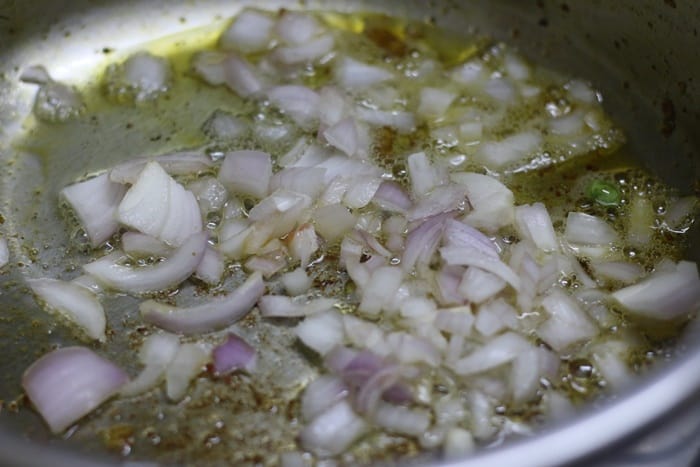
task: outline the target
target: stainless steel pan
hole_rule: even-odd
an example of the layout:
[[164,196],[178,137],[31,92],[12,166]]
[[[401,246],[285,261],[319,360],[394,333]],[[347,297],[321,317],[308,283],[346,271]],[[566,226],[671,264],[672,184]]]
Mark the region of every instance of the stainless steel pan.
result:
[[[171,446],[152,439],[151,448],[138,451],[156,459],[202,464],[232,462],[236,459],[217,450],[215,429],[223,411],[233,412],[248,429],[240,432],[247,443],[258,443],[259,455],[247,458],[261,463],[274,462],[275,434],[284,431],[281,418],[269,412],[286,406],[269,393],[241,395],[239,400],[193,408],[169,405],[151,397],[128,410],[116,402],[104,406],[89,427],[95,432],[59,439],[50,437],[36,415],[22,406],[20,378],[23,369],[56,343],[72,342],[72,336],[37,308],[22,282],[27,275],[65,271],[74,252],[64,249],[68,237],[56,209],[56,191],[78,174],[108,166],[135,153],[170,149],[152,141],[147,133],[128,135],[105,122],[71,135],[57,135],[56,147],[31,156],[11,144],[31,106],[34,87],[18,84],[18,71],[31,64],[44,64],[58,80],[83,83],[112,50],[121,51],[159,37],[227,18],[247,4],[264,7],[311,8],[382,11],[417,19],[430,19],[455,32],[482,32],[515,44],[533,60],[591,80],[607,96],[606,109],[628,134],[629,149],[647,168],[684,192],[700,193],[700,63],[697,59],[700,3],[680,0],[637,0],[610,2],[596,0],[521,1],[517,0],[411,1],[243,1],[195,0],[111,1],[107,0],[23,1],[4,0],[0,2],[0,170],[0,228],[12,241],[12,264],[0,277],[0,463],[11,465],[87,465],[119,463],[129,459],[125,437],[147,438],[151,424],[170,431]],[[623,465],[634,463],[681,465],[697,462],[700,434],[700,345],[700,326],[693,327],[669,356],[669,363],[642,380],[635,389],[584,411],[579,417],[545,430],[541,435],[487,451],[459,465],[497,466],[506,465],[559,465],[569,463]],[[264,327],[257,338],[268,339],[270,383],[287,387],[304,379],[311,370],[300,360],[275,367],[275,356],[290,338],[282,331]],[[108,305],[124,318],[110,320],[110,326],[118,330],[133,322],[132,304],[122,299]],[[107,352],[116,359],[130,353],[128,334],[115,335]],[[107,422],[142,423],[139,432],[104,431]],[[696,230],[690,248],[691,259],[700,260],[700,243]],[[400,461],[400,452],[386,452],[383,461]]]

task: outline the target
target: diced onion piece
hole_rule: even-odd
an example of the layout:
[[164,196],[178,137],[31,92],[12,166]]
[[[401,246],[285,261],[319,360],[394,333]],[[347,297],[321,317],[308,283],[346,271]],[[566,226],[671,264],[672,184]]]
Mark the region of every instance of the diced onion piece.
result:
[[475,322],[475,329],[484,336],[490,337],[506,329],[516,330],[518,327],[518,316],[516,310],[502,298],[499,298],[484,304],[479,307]]
[[289,241],[289,250],[290,254],[294,260],[299,260],[303,269],[308,265],[312,255],[318,250],[319,246],[318,239],[313,225],[309,224],[305,224],[293,232]]
[[463,306],[459,307],[443,309],[438,311],[434,322],[437,329],[456,335],[465,336],[469,335],[472,329],[475,318],[474,317],[469,306]]
[[157,162],[165,172],[170,175],[190,175],[210,170],[213,165],[211,158],[199,151],[185,151],[166,154],[151,158],[136,158],[120,164],[110,170],[109,175],[110,180],[117,183],[128,184],[135,184],[146,166],[150,162]]
[[500,141],[496,142],[485,142],[480,145],[475,155],[475,160],[482,163],[488,167],[496,170],[501,169],[513,163],[520,161],[526,157],[532,155],[540,146],[542,142],[542,137],[539,133],[533,132],[523,132],[507,137]]
[[309,127],[314,121],[318,119],[318,106],[320,98],[316,92],[307,87],[298,85],[281,85],[269,89],[267,93],[270,102],[286,114],[300,126],[304,128]]
[[191,236],[168,258],[164,261],[151,266],[135,268],[124,266],[118,263],[119,255],[108,255],[83,266],[84,271],[94,277],[101,283],[114,290],[128,292],[137,294],[164,290],[174,287],[189,277],[196,269],[200,262],[207,244],[207,233],[199,233]]
[[457,96],[456,94],[443,89],[426,87],[421,89],[419,105],[416,113],[424,117],[435,118],[443,118],[445,113]]
[[637,196],[632,199],[629,209],[629,213],[627,217],[627,242],[634,246],[646,246],[650,241],[654,232],[653,230],[654,222],[654,210],[651,201],[647,198]]
[[619,281],[627,284],[635,282],[644,275],[644,268],[638,264],[630,262],[618,261],[608,261],[606,262],[591,262],[589,265],[595,276],[611,280]]
[[235,55],[230,55],[222,62],[223,74],[226,85],[239,96],[244,98],[258,93],[263,89],[264,84],[254,67],[246,60]]
[[629,386],[634,379],[634,375],[630,370],[625,360],[630,352],[629,346],[626,342],[610,340],[595,346],[592,351],[593,360],[596,368],[601,374],[605,380],[606,384],[616,391],[622,390],[625,386]]
[[284,295],[265,295],[260,298],[258,302],[258,306],[263,317],[302,317],[326,311],[332,310],[337,303],[337,300],[329,298],[319,298],[310,300],[305,303],[300,303],[300,301]]
[[42,279],[29,279],[27,282],[39,300],[51,311],[57,312],[79,326],[90,338],[105,342],[106,338],[105,332],[106,320],[104,310],[97,297],[89,290],[76,284],[53,279],[44,278]]
[[431,191],[436,187],[446,183],[446,174],[441,170],[433,165],[425,152],[419,152],[410,155],[406,158],[408,171],[411,181],[411,186],[414,199],[418,199]]
[[598,329],[574,299],[559,289],[552,289],[542,301],[542,306],[550,317],[537,328],[537,335],[559,353],[574,343],[590,339],[598,334]]
[[149,235],[138,232],[126,232],[121,236],[122,249],[126,254],[132,257],[166,257],[172,254],[172,248],[160,240]]
[[499,259],[499,254],[495,243],[488,237],[478,230],[462,222],[449,218],[445,220],[445,228],[443,237],[445,246],[455,246],[474,250],[480,254],[495,259]]
[[153,300],[147,300],[138,307],[144,320],[165,330],[188,335],[209,332],[228,326],[239,320],[251,310],[260,297],[264,294],[265,286],[260,273],[254,273],[241,285],[235,290],[224,297],[211,299],[210,301],[200,305],[187,308],[180,308],[159,303]]
[[544,204],[538,202],[531,205],[522,205],[515,208],[515,224],[519,234],[525,239],[527,239],[540,249],[547,252],[558,251],[559,247],[550,216]]
[[338,83],[343,89],[358,90],[362,89],[393,79],[395,74],[381,67],[367,64],[349,57],[344,57],[337,66],[335,70],[335,76]]
[[472,84],[482,82],[486,80],[488,76],[488,70],[485,64],[479,59],[473,59],[462,64],[452,71],[451,76],[453,80],[461,84]]
[[443,186],[438,186],[419,198],[417,202],[411,210],[406,213],[406,218],[410,221],[414,221],[461,208],[465,203],[466,195],[466,191],[464,187],[460,185],[451,183]]
[[385,266],[377,268],[373,273],[370,280],[362,292],[362,299],[358,308],[361,312],[374,316],[378,315],[382,309],[391,302],[394,295],[398,290],[403,278],[403,270],[398,267]]
[[271,32],[275,23],[273,19],[268,15],[262,12],[250,9],[246,9],[239,13],[228,28],[223,32],[219,40],[219,44],[222,49],[229,50],[236,50],[246,53],[252,53],[264,51],[269,45],[271,38]]
[[492,297],[500,292],[506,285],[505,281],[493,274],[474,267],[469,267],[463,276],[459,286],[459,291],[464,298],[474,303],[480,303]]
[[355,110],[357,117],[370,125],[379,126],[386,126],[394,128],[401,134],[407,134],[415,130],[416,124],[414,115],[410,112],[398,110],[390,110],[388,111],[358,106]]
[[202,222],[199,207],[194,195],[169,176],[157,162],[148,162],[136,182],[126,193],[117,210],[117,219],[123,224],[160,239],[173,246],[179,246],[194,234],[202,231]]
[[320,25],[314,17],[304,12],[297,11],[285,10],[280,17],[274,26],[274,30],[277,36],[284,42],[288,44],[298,45],[310,41],[313,37],[318,35],[322,30]]
[[213,364],[216,374],[223,375],[238,370],[252,371],[256,365],[256,350],[241,338],[235,334],[229,333],[227,339],[221,344],[215,347],[212,352]]
[[448,430],[443,446],[443,454],[446,460],[456,460],[464,458],[476,449],[476,444],[472,435],[471,432],[459,427],[453,427]]
[[96,408],[113,395],[128,381],[128,375],[115,365],[86,348],[80,347],[65,347],[45,355],[31,365],[23,374],[22,385],[28,397],[46,422],[53,433],[59,433]]
[[88,236],[93,247],[97,246],[109,239],[118,229],[119,225],[115,217],[119,205],[126,191],[126,186],[110,181],[109,175],[105,173],[91,179],[71,185],[62,189],[60,194],[71,206]]
[[501,278],[512,286],[515,290],[519,290],[521,285],[521,281],[517,274],[509,267],[499,259],[482,254],[471,248],[467,248],[456,246],[447,246],[440,248],[440,253],[444,261],[449,265],[473,266],[492,273]]
[[224,61],[228,55],[217,51],[202,51],[194,54],[191,63],[192,68],[196,74],[204,81],[212,86],[216,86],[224,84],[226,80],[223,64]]
[[353,228],[357,219],[346,207],[339,204],[324,206],[316,210],[313,215],[315,224],[316,231],[328,242],[334,242],[347,232]]
[[343,197],[343,203],[350,208],[355,209],[363,208],[370,203],[382,182],[382,178],[376,177],[360,176],[356,176],[349,179],[349,185]]
[[3,237],[0,237],[0,268],[2,268],[9,263],[10,256],[7,239]]
[[402,213],[404,213],[413,207],[413,202],[402,186],[396,182],[392,181],[383,181],[378,188],[372,200],[376,204],[382,209],[388,211]]
[[331,53],[335,42],[332,34],[323,34],[303,44],[298,45],[278,46],[271,55],[274,60],[284,65],[296,65],[313,62],[323,58]]
[[250,271],[262,273],[266,279],[271,277],[287,266],[286,253],[281,249],[262,255],[250,257],[245,263],[245,268]]
[[179,347],[174,357],[166,369],[166,393],[168,398],[172,401],[179,401],[186,395],[187,389],[192,379],[198,375],[202,370],[204,366],[211,358],[210,352],[205,349],[202,345],[195,343],[185,343]]
[[33,113],[40,119],[49,122],[64,122],[80,114],[85,109],[82,97],[78,91],[73,87],[54,81],[48,81],[40,86],[34,102]]
[[208,284],[213,285],[220,283],[224,273],[225,268],[224,259],[220,252],[211,247],[207,247],[205,250],[201,260],[194,273],[197,278]]
[[227,191],[217,178],[211,177],[204,177],[187,184],[188,190],[192,192],[199,204],[200,210],[203,215],[222,209],[228,199],[228,195]]
[[312,285],[313,281],[301,267],[292,271],[284,274],[279,278],[286,291],[291,295],[299,295],[308,291]]
[[228,258],[240,259],[244,256],[244,252],[247,240],[251,233],[250,221],[246,219],[234,219],[221,226],[218,249]]
[[45,67],[41,65],[35,65],[27,67],[23,70],[19,77],[20,81],[27,83],[43,85],[51,81],[51,77]]
[[304,194],[312,198],[317,198],[323,191],[325,187],[324,179],[326,173],[326,169],[322,167],[288,167],[277,172],[273,175],[270,184],[270,190],[273,191],[280,189]]
[[229,191],[239,194],[252,196],[258,198],[263,198],[268,195],[270,180],[272,173],[272,164],[270,155],[264,152],[248,150],[240,150],[227,153],[221,166],[218,177],[221,182]]
[[155,56],[146,52],[138,52],[127,59],[123,65],[123,74],[124,84],[130,87],[135,94],[135,99],[139,101],[152,99],[168,90],[169,82],[171,73],[170,66],[166,58]]
[[496,337],[454,364],[454,370],[457,374],[464,375],[469,375],[479,373],[499,366],[512,361],[525,350],[529,349],[534,347],[528,341],[518,334],[511,332],[507,332]]
[[349,156],[353,155],[358,151],[359,139],[356,123],[352,117],[348,117],[342,120],[324,130],[322,134],[325,140],[331,145]]
[[599,245],[612,243],[617,241],[618,237],[614,229],[601,218],[587,214],[578,212],[569,212],[566,223],[565,237],[567,241],[574,243],[590,245]]
[[327,311],[310,316],[297,326],[295,331],[297,335],[305,345],[322,355],[325,355],[338,345],[342,344],[343,336],[343,324],[340,315],[334,311]]
[[139,359],[145,366],[138,376],[122,387],[120,394],[126,396],[132,396],[144,393],[157,385],[161,380],[165,373],[166,369],[175,356],[180,346],[178,337],[171,334],[163,333],[151,335],[145,339],[139,353]]
[[348,388],[344,382],[338,377],[329,375],[322,375],[309,383],[305,389],[301,400],[302,410],[302,414],[305,420],[309,421],[328,409],[348,396],[349,392]]
[[514,195],[505,185],[493,177],[476,173],[462,172],[449,174],[452,181],[462,184],[466,189],[471,210],[464,218],[465,222],[472,226],[490,231],[495,231],[502,227],[510,225],[514,219]]
[[334,456],[343,452],[357,439],[367,431],[368,427],[365,421],[353,412],[349,402],[342,400],[319,415],[305,426],[301,433],[301,442],[305,449],[310,450],[319,456],[324,457]]
[[410,272],[415,266],[421,267],[425,267],[429,262],[437,248],[443,235],[446,220],[452,214],[448,213],[444,213],[426,219],[420,225],[416,227],[408,233],[402,259],[401,266],[406,272]]
[[423,435],[430,425],[430,414],[427,410],[419,409],[413,409],[405,407],[392,405],[387,403],[380,403],[375,411],[372,415],[373,421],[379,426],[390,432],[417,437]]
[[700,281],[696,264],[688,261],[682,261],[667,270],[659,270],[640,282],[614,292],[611,296],[625,307],[628,312],[640,316],[662,320],[669,320],[695,312],[700,306]]

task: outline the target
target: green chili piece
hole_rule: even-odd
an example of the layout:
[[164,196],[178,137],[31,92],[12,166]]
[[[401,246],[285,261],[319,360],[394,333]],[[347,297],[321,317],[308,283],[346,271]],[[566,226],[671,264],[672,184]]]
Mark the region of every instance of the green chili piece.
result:
[[588,195],[596,202],[605,206],[618,206],[620,199],[620,192],[613,184],[600,180],[595,180],[588,186]]

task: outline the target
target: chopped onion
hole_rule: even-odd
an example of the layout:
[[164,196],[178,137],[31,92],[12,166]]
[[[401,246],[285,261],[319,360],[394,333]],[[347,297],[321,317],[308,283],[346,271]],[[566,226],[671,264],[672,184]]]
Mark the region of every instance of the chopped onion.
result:
[[352,156],[358,151],[359,139],[356,123],[352,117],[347,117],[324,130],[322,134],[325,140],[331,145],[349,156]]
[[207,244],[207,233],[199,233],[191,236],[164,261],[151,266],[133,268],[119,264],[120,253],[111,254],[83,266],[84,271],[94,277],[101,283],[114,290],[138,294],[159,291],[174,287],[189,277],[196,269],[200,262]]
[[207,247],[204,252],[201,260],[194,273],[197,278],[208,284],[213,285],[220,283],[224,273],[225,268],[224,259],[220,252],[211,247]]
[[558,289],[552,289],[542,301],[542,306],[549,315],[549,319],[539,326],[536,334],[558,353],[574,343],[590,339],[598,334],[598,328],[590,320],[574,299]]
[[628,387],[633,380],[633,375],[626,364],[625,359],[629,353],[630,349],[626,342],[610,340],[593,347],[592,356],[596,368],[601,374],[605,380],[606,384],[618,391]]
[[297,11],[284,10],[282,14],[274,26],[274,30],[277,36],[284,42],[288,44],[297,45],[309,42],[313,37],[318,35],[322,30],[320,25],[314,17],[306,13]]
[[413,202],[401,185],[393,181],[383,181],[379,186],[373,197],[372,201],[384,210],[393,212],[404,213],[412,208]]
[[193,194],[169,176],[157,162],[148,162],[140,174],[135,184],[126,192],[117,210],[117,219],[123,224],[160,239],[173,246],[179,246],[195,234],[202,231],[202,222],[199,206]]
[[565,236],[568,242],[583,244],[594,245],[609,244],[617,241],[618,237],[614,229],[602,219],[588,214],[577,212],[570,212],[567,217]]
[[490,231],[495,231],[502,227],[512,224],[514,217],[514,195],[505,185],[493,177],[476,173],[458,172],[450,175],[452,181],[462,184],[466,189],[471,210],[464,218],[465,222],[472,226]]
[[347,232],[354,227],[357,219],[346,207],[339,204],[324,206],[317,209],[313,214],[316,231],[328,242],[334,242]]
[[363,89],[395,78],[393,73],[381,67],[367,64],[349,57],[344,57],[335,68],[335,78],[342,89],[357,90]]
[[45,67],[40,65],[35,65],[27,67],[23,70],[19,77],[20,81],[27,83],[43,85],[51,81],[51,77]]
[[293,271],[286,273],[281,276],[280,280],[286,291],[291,295],[299,295],[308,291],[312,285],[313,281],[301,267]]
[[175,335],[164,333],[160,333],[151,335],[145,339],[139,353],[139,359],[145,366],[138,376],[122,387],[120,394],[127,396],[132,396],[144,393],[157,385],[163,377],[168,366],[175,356],[180,346],[179,339]]
[[653,235],[654,217],[654,209],[650,199],[639,196],[635,196],[631,201],[627,218],[627,242],[634,246],[644,246],[649,243]]
[[144,320],[165,330],[188,335],[209,332],[228,326],[239,320],[251,310],[260,297],[264,294],[265,286],[260,273],[254,273],[238,288],[224,297],[213,299],[203,304],[187,308],[180,308],[159,303],[153,300],[147,300],[138,307]]
[[417,111],[418,114],[424,117],[437,118],[442,118],[450,106],[457,96],[456,94],[442,89],[426,87],[421,89],[419,105]]
[[464,375],[469,375],[479,373],[499,366],[512,361],[520,355],[525,350],[532,348],[532,345],[520,335],[512,332],[507,332],[494,338],[478,349],[458,361],[454,365],[454,370],[457,374]]
[[263,198],[268,195],[270,180],[272,173],[272,164],[270,155],[264,152],[247,150],[240,150],[227,153],[221,166],[218,177],[221,182],[229,191],[239,194],[252,196],[258,198]]
[[61,190],[60,194],[71,206],[88,236],[93,247],[100,245],[111,237],[118,229],[119,225],[115,217],[119,205],[126,191],[126,187],[120,184],[111,182],[107,173],[91,178],[91,179],[71,185]]
[[456,184],[449,184],[444,186],[437,186],[429,192],[421,196],[413,208],[406,213],[406,216],[409,221],[413,221],[425,218],[445,212],[456,210],[464,205],[466,197],[466,191],[463,186]]
[[628,284],[633,283],[640,279],[644,274],[644,268],[638,264],[629,262],[619,261],[608,261],[604,262],[591,262],[589,265],[595,276],[611,280],[619,281]]
[[318,106],[320,98],[316,92],[306,87],[297,85],[284,85],[271,88],[267,91],[267,95],[271,103],[285,113],[301,127],[309,127],[314,121],[318,119]]
[[305,224],[293,232],[290,239],[288,239],[289,247],[289,252],[294,260],[299,260],[301,268],[306,268],[310,261],[312,255],[318,250],[319,246],[318,239],[313,225],[309,224]]
[[226,80],[223,64],[224,61],[228,55],[224,53],[216,51],[200,51],[193,55],[191,65],[193,70],[199,77],[207,83],[213,86],[216,86],[224,84]]
[[490,337],[506,329],[517,330],[519,324],[518,315],[514,307],[501,298],[499,298],[481,305],[478,309],[474,325],[475,329],[483,336]]
[[87,348],[79,347],[65,347],[45,355],[31,365],[22,376],[22,385],[30,400],[54,433],[59,433],[103,403],[118,391],[128,380],[128,376],[124,371]]
[[172,248],[157,238],[138,232],[126,232],[121,236],[122,249],[126,254],[132,257],[166,257],[171,255],[173,250]]
[[210,213],[221,210],[228,200],[228,195],[227,191],[217,178],[211,177],[204,177],[188,184],[187,189],[192,192],[199,204],[200,210],[205,217]]
[[474,303],[480,303],[492,297],[500,292],[506,285],[505,281],[493,274],[474,267],[469,267],[463,276],[459,286],[459,291],[464,298]]
[[270,191],[281,189],[303,194],[316,199],[323,191],[325,187],[324,178],[325,180],[326,169],[322,167],[289,167],[277,172],[272,176],[270,183]]
[[374,316],[378,315],[383,308],[388,305],[401,284],[403,277],[403,272],[401,268],[389,266],[383,266],[374,271],[369,282],[362,291],[362,299],[358,308],[362,312]]
[[166,154],[152,158],[136,158],[120,164],[110,170],[109,175],[110,180],[117,183],[128,184],[135,184],[146,166],[150,162],[156,162],[160,165],[162,169],[170,175],[190,175],[194,173],[206,172],[212,168],[213,164],[212,160],[200,151],[186,151]]
[[697,311],[700,306],[700,281],[696,264],[688,261],[681,261],[668,270],[660,270],[638,283],[619,290],[613,293],[612,297],[616,300],[631,313],[642,316],[662,320],[670,320]]
[[256,365],[256,356],[255,349],[241,338],[235,334],[229,333],[227,339],[221,344],[215,347],[212,352],[214,371],[219,375],[223,375],[238,370],[253,371]]
[[302,414],[305,420],[309,421],[328,409],[345,398],[349,395],[349,390],[345,383],[338,377],[329,375],[321,375],[307,385],[302,396],[301,402],[302,408]]
[[513,270],[500,260],[481,253],[474,249],[455,246],[447,246],[440,248],[440,253],[444,261],[449,265],[457,265],[478,267],[479,268],[492,273],[499,277],[509,284],[516,290],[520,290],[521,280]]
[[57,312],[76,324],[85,332],[88,337],[104,342],[106,338],[105,332],[106,320],[104,310],[97,297],[89,290],[76,284],[53,279],[43,278],[45,279],[31,279],[27,281],[40,302],[44,304],[49,310]]
[[431,191],[438,186],[446,183],[446,174],[437,167],[432,164],[425,152],[420,152],[409,155],[406,160],[408,172],[411,180],[411,186],[414,199],[418,199]]
[[320,354],[325,355],[338,345],[342,343],[343,337],[343,324],[341,318],[337,312],[333,311],[327,311],[311,315],[296,327],[296,333],[303,343]]
[[34,102],[33,113],[40,119],[49,122],[64,122],[79,115],[84,109],[84,105],[83,100],[79,92],[73,87],[53,81],[48,81],[40,86]]
[[127,59],[123,65],[123,77],[124,83],[135,95],[135,100],[140,101],[153,99],[168,90],[171,73],[170,66],[167,59],[144,52],[138,52]]
[[392,110],[388,111],[358,106],[355,110],[357,117],[370,125],[379,126],[387,126],[395,129],[402,134],[408,134],[415,130],[416,124],[414,115],[410,112],[398,110]]
[[236,50],[246,53],[252,53],[264,51],[270,43],[272,30],[275,24],[274,20],[268,15],[257,10],[245,9],[237,15],[233,22],[222,34],[219,40],[220,47],[226,50]]
[[449,218],[445,220],[445,228],[443,236],[445,246],[454,246],[473,250],[477,253],[495,259],[499,259],[499,254],[496,245],[492,240],[478,230],[464,223]]
[[379,426],[391,432],[411,436],[419,436],[426,432],[430,424],[430,414],[427,410],[421,409],[412,409],[400,406],[397,406],[386,403],[380,403],[375,411],[372,415],[373,421]]
[[347,401],[342,400],[316,417],[304,427],[301,433],[301,443],[307,449],[322,457],[326,457],[339,454],[346,450],[352,443],[366,432],[368,427],[365,421],[353,412],[352,408]]
[[401,263],[401,267],[407,272],[411,271],[416,265],[423,266],[427,265],[435,252],[442,237],[445,226],[445,220],[454,215],[451,213],[444,213],[426,219],[420,225],[409,232],[406,239],[405,247]]
[[544,204],[538,202],[531,205],[522,205],[515,208],[515,215],[516,227],[520,235],[524,238],[530,241],[540,249],[549,252],[558,250],[558,244],[550,216]]
[[459,336],[468,336],[471,332],[474,321],[474,317],[469,306],[458,307],[438,310],[435,320],[435,327],[440,330]]
[[542,137],[539,133],[533,132],[523,132],[507,137],[500,141],[496,142],[485,142],[481,144],[475,155],[475,160],[482,163],[492,169],[501,169],[528,156],[532,155],[540,146],[542,142]]
[[210,351],[206,350],[202,345],[195,343],[187,343],[181,345],[166,370],[166,393],[168,398],[172,401],[179,401],[184,397],[191,380],[201,372],[204,366],[211,358]]
[[258,306],[263,317],[301,317],[332,310],[339,301],[329,298],[320,298],[308,300],[304,303],[287,296],[281,295],[263,295],[258,301]]
[[474,439],[471,433],[463,428],[453,427],[447,432],[443,446],[443,455],[446,460],[456,460],[464,458],[475,450],[476,446]]
[[331,53],[335,42],[333,36],[329,34],[323,34],[303,44],[294,46],[278,46],[270,56],[278,62],[285,65],[297,65],[316,61],[323,58]]
[[257,72],[251,64],[244,59],[231,54],[222,62],[223,74],[226,85],[233,91],[240,96],[244,98],[260,93],[263,89],[264,85]]

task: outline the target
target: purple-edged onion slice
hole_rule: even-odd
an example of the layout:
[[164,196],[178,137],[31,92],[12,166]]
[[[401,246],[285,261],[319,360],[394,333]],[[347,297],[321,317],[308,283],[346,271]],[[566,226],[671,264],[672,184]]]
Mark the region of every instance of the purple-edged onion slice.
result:
[[235,334],[229,333],[227,339],[222,343],[213,349],[212,353],[214,370],[219,375],[223,375],[238,370],[252,371],[255,367],[256,363],[256,353],[254,348],[241,338]]
[[139,307],[144,320],[165,330],[188,335],[213,331],[234,323],[250,312],[257,301],[264,294],[265,288],[261,273],[254,273],[239,287],[225,297],[213,299],[204,304],[188,308],[180,308],[159,303],[153,300],[148,300],[142,303]]
[[54,433],[59,433],[103,403],[118,391],[128,380],[128,375],[120,368],[86,348],[80,347],[66,347],[45,355],[31,365],[25,372],[22,378],[22,385],[29,398]]
[[188,278],[196,269],[200,262],[206,247],[208,235],[205,231],[191,236],[167,259],[155,265],[138,268],[129,267],[119,264],[120,254],[111,254],[83,266],[84,271],[94,277],[101,283],[114,290],[138,294],[159,291],[172,288]]

